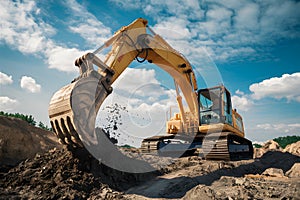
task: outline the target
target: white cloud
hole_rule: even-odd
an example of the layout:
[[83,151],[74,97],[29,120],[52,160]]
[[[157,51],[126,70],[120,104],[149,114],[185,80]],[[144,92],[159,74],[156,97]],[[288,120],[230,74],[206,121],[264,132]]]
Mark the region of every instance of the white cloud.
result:
[[296,1],[288,0],[289,1],[283,0],[268,2],[262,1],[261,6],[263,14],[260,20],[260,25],[264,28],[266,37],[271,36],[266,34],[272,34],[272,37],[289,37],[287,38],[299,37],[299,29],[295,28],[299,23],[300,13],[298,12],[300,7],[300,2]]
[[155,70],[151,69],[150,70],[144,69],[127,68],[120,76],[113,85],[117,85],[117,89],[120,90],[124,90],[127,92],[133,92],[132,90],[137,88],[146,84],[153,84],[151,83],[157,84],[159,83],[157,79],[155,77]]
[[16,99],[12,99],[6,96],[0,96],[0,109],[1,111],[5,111],[6,112],[11,110],[15,108],[15,106],[19,105],[18,104],[18,101]]
[[92,14],[88,12],[86,8],[81,5],[74,0],[68,0],[66,4],[67,7],[71,9],[72,15],[72,19],[70,20],[70,24],[69,28],[72,32],[77,33],[85,40],[89,43],[89,45],[95,48],[100,46],[101,45],[112,35],[111,30],[109,27],[107,27]]
[[[203,46],[214,60],[223,61],[239,61],[245,59],[249,59],[253,60],[266,58],[267,54],[261,53],[279,39],[299,37],[299,33],[295,27],[299,26],[299,15],[300,3],[289,0],[281,1],[260,1],[255,3],[247,1],[204,1],[200,2],[195,0],[183,1],[159,1],[155,0],[139,1],[123,0],[125,1],[114,0],[113,2],[120,6],[125,5],[125,9],[138,9],[142,8],[146,15],[150,16],[157,22],[154,26],[155,30],[163,36],[173,46],[189,58],[199,63],[199,56],[203,55]],[[41,16],[43,14],[35,1],[16,2],[8,1],[1,1],[0,6],[4,8],[0,14],[1,24],[0,42],[4,42],[13,48],[18,49],[21,53],[26,53],[42,55],[51,68],[57,69],[61,71],[76,72],[76,67],[73,68],[74,56],[69,55],[72,53],[75,55],[80,54],[82,50],[56,43],[51,38],[56,32],[55,28],[45,22]],[[67,24],[72,32],[79,34],[87,43],[89,48],[97,46],[103,43],[106,39],[112,35],[111,29],[107,27],[82,5],[73,0],[69,0],[65,5],[71,12]],[[60,56],[64,50],[67,56]],[[57,63],[65,63],[65,66],[55,64]]]
[[83,38],[88,41],[91,45],[95,46],[99,46],[103,44],[111,35],[111,34],[110,30],[104,26],[101,22],[94,20],[88,19],[86,23],[84,23],[71,27],[70,26],[70,30],[76,33],[77,33]]
[[[75,59],[84,54],[84,51],[74,48],[67,47],[63,44],[58,44],[51,38],[56,32],[55,28],[45,22],[40,15],[41,13],[40,8],[37,7],[37,2],[28,0],[24,2],[0,1],[0,7],[3,8],[0,14],[0,24],[1,28],[0,37],[0,42],[3,42],[7,44],[12,48],[16,49],[25,54],[31,54],[43,57],[49,68],[67,72],[76,72],[78,71],[74,64]],[[85,40],[94,45],[100,45],[110,33],[110,29],[106,27],[91,14],[80,5],[74,1],[70,1],[68,7],[71,7],[73,19],[72,23],[76,23],[78,26],[70,27],[72,31],[80,34]],[[77,22],[81,19],[81,23]]]
[[[155,71],[151,69],[127,68],[116,81],[113,85],[114,91],[105,101],[102,106],[103,109],[108,105],[113,105],[116,103],[120,105],[125,106],[128,112],[123,112],[122,115],[123,125],[118,131],[123,137],[128,136],[135,138],[139,138],[138,143],[132,144],[130,145],[139,146],[142,138],[149,137],[161,133],[165,133],[165,123],[167,119],[166,115],[170,108],[176,107],[176,94],[174,90],[165,87],[160,84],[156,77]],[[100,110],[97,122],[99,126],[105,126],[107,115],[111,115],[110,113],[106,113],[102,110]]]
[[239,95],[245,95],[245,94],[242,90],[241,92],[238,88],[238,91],[237,89],[235,93]]
[[257,30],[259,27],[259,23],[258,18],[260,14],[259,8],[259,4],[253,3],[249,3],[245,6],[237,10],[237,16],[233,19],[235,19],[236,27],[240,29],[249,30]]
[[233,107],[241,110],[246,111],[250,109],[254,104],[253,100],[258,100],[269,97],[270,98],[281,99],[285,99],[288,101],[295,101],[300,102],[300,73],[295,73],[291,74],[284,74],[280,77],[275,77],[268,79],[262,81],[258,83],[255,83],[249,86],[249,90],[253,93],[249,95],[239,90],[235,91],[236,95],[232,95],[232,101]]
[[[185,55],[186,49],[190,49],[190,57],[197,57],[198,52],[194,50],[200,47],[205,47],[211,51],[210,55],[215,60],[223,62],[232,61],[241,61],[245,59],[256,60],[270,59],[268,52],[274,43],[275,45],[277,40],[298,37],[300,36],[298,27],[300,22],[299,20],[300,16],[300,3],[292,0],[264,1],[247,1],[243,0],[239,1],[227,0],[193,1],[158,1],[154,0],[140,1],[136,1],[133,5],[131,0],[112,0],[118,5],[128,5],[121,8],[139,9],[142,7],[144,13],[152,18],[158,23],[153,26],[156,28],[164,28],[169,31],[157,31],[173,45]],[[181,42],[184,39],[188,44]],[[144,7],[140,5],[148,5]]]
[[[48,37],[56,33],[54,28],[50,25],[46,23],[38,16],[39,12],[35,1],[16,2],[8,1],[1,1],[0,4],[1,8],[4,8],[0,14],[2,20],[0,21],[1,25],[0,41],[6,43],[13,48],[17,49],[21,52],[27,54],[41,55],[45,57],[46,61],[49,63],[51,68],[55,68],[51,65],[53,62],[53,55],[47,52],[55,51],[57,48],[64,49],[56,44]],[[70,65],[69,57],[62,56],[59,58],[54,58],[58,61],[62,61],[62,63],[68,63],[68,65],[60,68],[56,67],[56,69],[63,71],[71,71],[69,70],[65,70],[65,67],[73,66],[75,64]],[[64,48],[67,52],[68,48]],[[77,70],[75,67],[73,71]]]
[[21,88],[22,88],[32,93],[36,93],[40,92],[41,88],[41,85],[37,84],[35,80],[31,77],[26,76],[22,76],[20,84]]
[[163,108],[168,109],[170,105],[176,105],[176,94],[175,90],[166,86],[161,84],[161,83],[156,77],[156,73],[154,69],[149,69],[127,68],[117,81],[112,86],[115,87],[116,93],[120,94],[124,97],[128,98],[132,102],[131,107],[138,107],[137,104],[133,104],[136,102],[142,102],[154,107],[159,105],[165,107]]
[[143,108],[147,108],[147,110],[164,110],[168,109],[172,105],[176,105],[176,95],[175,90],[168,88],[164,87],[156,78],[155,70],[151,69],[127,68],[116,81],[113,85],[114,91],[113,98],[113,103],[115,101],[126,105],[129,109],[140,110]]
[[256,125],[257,128],[269,131],[274,131],[284,133],[296,134],[300,134],[300,125],[299,123],[289,124],[282,124],[284,123],[278,124],[274,124],[267,123],[263,124],[260,124]]
[[233,14],[232,11],[226,8],[222,7],[214,7],[214,8],[207,11],[206,15],[208,19],[213,21],[214,20],[220,22],[224,21],[228,21],[228,20],[231,16]]
[[253,102],[248,98],[246,98],[248,97],[244,95],[242,96],[234,95],[233,94],[232,99],[233,108],[235,108],[242,111],[247,111],[253,106]]
[[0,85],[4,85],[13,83],[13,81],[12,76],[10,76],[2,72],[0,72]]
[[6,43],[12,47],[17,49],[21,52],[26,53],[36,53],[42,51],[44,47],[46,41],[46,37],[55,33],[54,28],[47,24],[42,21],[35,20],[34,14],[37,9],[35,1],[16,2],[10,1],[1,1],[0,5],[2,9],[0,15],[1,20],[0,22],[1,30],[0,37],[0,41]]
[[46,51],[46,54],[48,58],[47,62],[50,69],[56,69],[60,71],[69,72],[78,72],[78,67],[75,67],[75,63],[74,65],[76,59],[85,54],[85,52],[83,51],[81,51],[75,48],[65,48],[60,46],[56,46],[56,47],[51,48]]
[[251,84],[249,88],[252,93],[253,91],[252,98],[257,99],[261,99],[267,97],[269,97],[277,99],[286,99],[289,101],[296,101],[300,102],[300,74],[298,71],[297,73],[289,74],[284,74],[280,77],[275,77],[268,79],[261,81],[263,82]]
[[140,7],[141,6],[141,2],[134,0],[129,0],[125,1],[121,0],[111,0],[109,1],[114,2],[118,6],[122,8],[131,9],[136,9]]
[[[166,35],[168,39],[172,40],[176,39],[175,40],[185,39],[191,37],[191,35],[190,31],[186,25],[187,25],[187,20],[174,17],[170,17],[164,21],[160,22],[162,23],[156,24],[153,28],[157,33],[162,35]],[[176,21],[176,23],[173,22]]]

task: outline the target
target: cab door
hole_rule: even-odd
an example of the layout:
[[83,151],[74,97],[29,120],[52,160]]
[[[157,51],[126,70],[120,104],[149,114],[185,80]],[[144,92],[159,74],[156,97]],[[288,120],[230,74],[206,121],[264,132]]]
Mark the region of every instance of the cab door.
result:
[[224,123],[228,124],[233,125],[232,114],[232,109],[231,96],[228,90],[224,87],[223,86],[222,94],[222,98],[223,106],[222,104],[223,110],[222,112]]
[[200,124],[215,124],[220,123],[222,112],[222,106],[221,102],[222,96],[221,88],[219,86],[217,87],[207,89],[203,89],[199,90],[198,94],[199,108],[200,120]]

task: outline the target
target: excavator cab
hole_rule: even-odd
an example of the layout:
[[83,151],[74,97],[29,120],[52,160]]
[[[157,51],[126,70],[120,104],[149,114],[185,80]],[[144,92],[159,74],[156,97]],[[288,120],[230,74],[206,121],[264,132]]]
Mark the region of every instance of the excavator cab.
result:
[[200,117],[200,125],[205,124],[209,125],[207,124],[225,123],[233,126],[232,111],[232,107],[230,93],[224,86],[219,86],[211,88],[201,89],[198,92],[199,109]]
[[242,118],[235,109],[232,109],[231,96],[229,91],[222,85],[211,88],[202,89],[198,90],[199,114],[199,132],[206,135],[206,143],[202,142],[202,147],[204,152],[206,152],[206,159],[225,159],[232,160],[247,159],[251,159],[253,154],[253,149],[251,141],[244,138],[244,128]]
[[228,131],[232,132],[241,137],[244,137],[244,129],[242,117],[239,115],[235,109],[232,109],[232,105],[230,92],[222,85],[214,87],[202,89],[198,90],[199,114],[199,126],[200,132],[209,132]]

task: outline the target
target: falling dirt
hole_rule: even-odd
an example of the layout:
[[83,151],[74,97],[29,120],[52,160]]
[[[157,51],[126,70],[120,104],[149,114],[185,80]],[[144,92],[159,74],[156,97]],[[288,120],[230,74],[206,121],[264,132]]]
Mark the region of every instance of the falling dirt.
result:
[[[0,199],[153,199],[272,199],[299,199],[300,178],[299,171],[300,157],[281,150],[268,150],[259,158],[251,160],[237,161],[207,161],[197,156],[180,158],[160,157],[156,155],[140,154],[138,150],[133,148],[120,148],[121,152],[127,156],[148,162],[155,170],[151,172],[135,174],[122,172],[105,166],[88,154],[85,149],[71,150],[61,145],[49,150],[39,150],[35,156],[24,160],[7,170],[1,170],[0,179]],[[30,128],[27,124],[14,128],[18,131],[13,131],[14,127],[11,127],[10,135],[16,138],[20,127],[25,133]],[[9,146],[5,146],[5,151],[10,152]],[[1,161],[0,165],[4,167],[5,161]],[[1,128],[0,135],[3,136]]]

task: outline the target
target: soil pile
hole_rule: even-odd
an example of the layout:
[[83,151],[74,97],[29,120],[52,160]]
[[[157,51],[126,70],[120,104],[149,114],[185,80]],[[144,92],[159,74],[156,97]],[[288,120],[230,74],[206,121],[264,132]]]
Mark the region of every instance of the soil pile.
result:
[[290,144],[285,147],[284,152],[288,152],[295,155],[300,156],[300,141],[298,141],[298,142]]
[[38,153],[42,153],[59,146],[57,139],[53,132],[48,131],[35,127],[20,119],[8,117],[0,116],[0,163],[1,169],[8,168],[15,165],[24,160],[28,158],[32,158]]
[[21,163],[15,168],[11,170],[0,179],[2,179],[0,187],[4,189],[0,194],[2,198],[9,197],[10,199],[22,197],[28,199],[44,199],[48,198],[50,199],[69,198],[67,199],[76,198],[87,198],[94,188],[100,189],[103,186],[100,181],[93,177],[93,175],[84,173],[80,170],[79,160],[74,158],[70,152],[66,151],[66,149],[60,150],[54,149],[43,155],[36,155],[34,159],[25,161]]
[[268,151],[282,151],[282,149],[278,143],[272,140],[270,140],[265,143],[264,144],[261,148],[254,148],[254,158],[259,158],[263,155]]
[[286,172],[286,176],[290,177],[291,178],[296,178],[298,177],[299,179],[300,175],[300,163],[295,163],[292,168],[288,171]]

